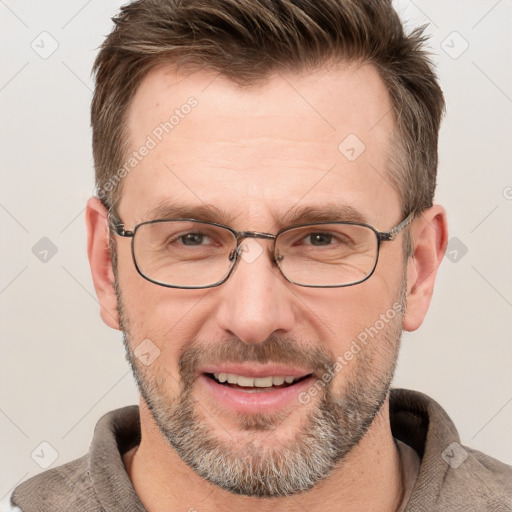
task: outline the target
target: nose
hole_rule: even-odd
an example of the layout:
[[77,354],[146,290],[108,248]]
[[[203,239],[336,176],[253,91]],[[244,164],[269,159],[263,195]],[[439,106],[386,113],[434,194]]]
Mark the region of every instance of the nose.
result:
[[243,243],[237,265],[229,278],[219,289],[222,296],[221,304],[218,310],[218,317],[219,327],[230,336],[235,336],[247,343],[259,343],[264,341],[272,334],[284,334],[290,331],[295,323],[294,296],[290,289],[290,285],[284,278],[277,267],[272,264],[272,255],[270,249],[270,241],[250,239],[246,239]]

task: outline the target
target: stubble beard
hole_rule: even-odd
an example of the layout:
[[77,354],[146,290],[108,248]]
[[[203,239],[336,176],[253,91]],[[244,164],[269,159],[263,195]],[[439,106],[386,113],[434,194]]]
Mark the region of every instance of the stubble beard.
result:
[[[335,379],[322,386],[316,386],[319,394],[306,405],[297,406],[310,408],[293,436],[279,446],[265,444],[265,439],[273,440],[290,413],[258,414],[254,415],[232,414],[238,425],[236,431],[221,434],[226,440],[212,432],[210,425],[218,426],[217,422],[208,418],[208,404],[202,404],[194,397],[196,370],[202,363],[224,361],[236,362],[251,361],[260,363],[277,362],[315,369],[314,375],[319,378],[335,366],[335,356],[320,348],[304,348],[293,338],[272,336],[260,344],[246,344],[238,339],[230,338],[221,343],[207,344],[194,340],[183,349],[178,360],[180,391],[178,396],[170,398],[165,388],[164,368],[157,377],[152,365],[145,368],[133,354],[134,345],[129,330],[129,319],[124,308],[120,291],[116,283],[119,316],[127,356],[141,395],[163,437],[189,467],[206,480],[231,493],[250,497],[271,498],[289,496],[309,490],[342,464],[347,455],[365,436],[386,401],[394,374],[399,350],[406,284],[404,279],[396,301],[401,307],[395,317],[364,346],[350,364],[356,366],[347,371],[342,391],[332,390]],[[239,431],[250,441],[240,441]],[[247,435],[249,431],[258,432],[253,436]]]

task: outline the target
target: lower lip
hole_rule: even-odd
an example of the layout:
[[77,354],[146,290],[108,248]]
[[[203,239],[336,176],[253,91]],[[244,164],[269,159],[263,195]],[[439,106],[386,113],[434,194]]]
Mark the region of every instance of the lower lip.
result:
[[284,407],[289,404],[295,402],[300,403],[298,399],[299,394],[310,387],[313,381],[313,376],[308,377],[297,383],[283,388],[262,388],[264,391],[245,391],[225,385],[219,383],[213,379],[203,374],[199,377],[198,381],[205,386],[216,401],[225,407],[236,412],[243,413],[268,413],[280,411]]

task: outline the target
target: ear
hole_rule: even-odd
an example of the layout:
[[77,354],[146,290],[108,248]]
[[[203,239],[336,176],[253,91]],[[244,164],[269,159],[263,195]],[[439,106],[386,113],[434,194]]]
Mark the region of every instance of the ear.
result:
[[408,259],[407,276],[407,299],[406,310],[403,320],[403,328],[407,331],[413,331],[420,327],[425,317],[429,307],[433,291],[438,268],[443,258],[446,248],[448,236],[446,214],[444,208],[436,204],[433,207],[423,212],[410,227],[413,247],[413,255]]
[[106,324],[114,329],[120,330],[117,308],[117,300],[114,287],[114,277],[108,244],[107,211],[99,199],[93,197],[87,202],[86,211],[86,223],[88,238],[88,254],[91,271],[95,289],[100,305],[100,313],[103,320]]

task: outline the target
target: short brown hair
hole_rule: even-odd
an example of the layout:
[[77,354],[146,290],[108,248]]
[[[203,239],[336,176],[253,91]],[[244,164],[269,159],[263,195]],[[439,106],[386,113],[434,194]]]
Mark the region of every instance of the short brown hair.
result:
[[284,69],[294,71],[312,69],[333,61],[357,61],[374,64],[390,94],[396,126],[386,174],[401,196],[403,214],[431,207],[436,185],[438,132],[444,107],[443,96],[424,45],[424,26],[406,35],[399,17],[393,8],[391,0],[137,0],[121,8],[120,13],[113,19],[115,27],[102,46],[94,65],[96,84],[91,110],[97,193],[108,209],[119,199],[121,189],[120,170],[124,163],[127,136],[126,119],[131,100],[144,77],[157,66],[168,63],[179,68],[208,68],[225,76],[242,86],[258,84],[273,71]]

